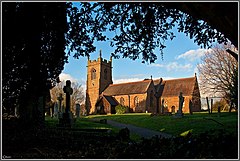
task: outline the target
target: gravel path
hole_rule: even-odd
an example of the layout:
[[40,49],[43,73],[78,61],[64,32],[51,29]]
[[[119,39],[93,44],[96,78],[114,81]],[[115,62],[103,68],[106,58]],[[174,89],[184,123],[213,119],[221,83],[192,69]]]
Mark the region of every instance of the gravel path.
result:
[[110,120],[107,120],[107,124],[111,125],[112,126],[120,128],[124,128],[127,127],[129,129],[130,133],[135,133],[145,138],[150,138],[157,135],[160,137],[169,138],[173,137],[172,135],[157,131],[151,130],[146,128],[138,127],[133,125],[125,124]]

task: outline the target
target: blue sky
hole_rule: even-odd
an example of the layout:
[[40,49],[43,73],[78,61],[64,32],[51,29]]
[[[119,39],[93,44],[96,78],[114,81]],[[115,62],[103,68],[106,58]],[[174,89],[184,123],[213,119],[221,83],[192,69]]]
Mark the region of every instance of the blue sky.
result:
[[[113,83],[117,83],[135,81],[144,80],[142,79],[153,77],[153,79],[160,79],[158,78],[168,79],[190,77],[194,76],[194,73],[197,73],[197,64],[201,63],[201,57],[207,49],[202,49],[183,33],[178,33],[176,28],[172,29],[176,36],[173,40],[169,40],[165,42],[166,47],[164,50],[163,61],[161,58],[160,51],[154,50],[158,57],[157,61],[153,64],[141,63],[141,58],[134,61],[128,58],[113,59],[113,64],[112,62],[113,70],[112,68]],[[81,57],[78,59],[73,58],[72,54],[69,58],[69,63],[65,64],[64,69],[60,76],[60,80],[64,80],[69,79],[76,82],[80,83],[85,88],[86,81],[87,61],[87,57]],[[95,42],[96,52],[89,55],[91,60],[97,59],[99,55],[99,51],[102,50],[102,58],[109,60],[111,54],[114,50],[114,48],[110,47],[109,42]],[[74,5],[78,5],[78,3],[74,3]]]
[[[197,64],[201,63],[201,57],[207,49],[202,49],[183,33],[178,33],[175,29],[174,31],[176,36],[173,40],[169,40],[165,42],[166,47],[164,50],[163,61],[161,58],[160,52],[156,50],[156,53],[158,57],[157,61],[153,64],[141,63],[141,59],[136,60],[134,61],[128,58],[113,59],[113,70],[112,68],[113,76],[113,83],[127,82],[132,81],[137,81],[152,77],[155,79],[161,78],[166,79],[180,78],[187,77],[192,77],[197,70]],[[69,63],[65,64],[64,69],[60,77],[61,80],[66,79],[70,79],[79,83],[84,87],[86,82],[87,61],[87,57],[81,57],[78,59],[76,59],[71,56],[69,58]],[[102,58],[109,60],[111,51],[112,53],[115,48],[110,47],[108,42],[95,42],[96,48],[96,52],[91,54],[90,59],[93,60],[98,58],[99,54],[99,50],[102,50]]]

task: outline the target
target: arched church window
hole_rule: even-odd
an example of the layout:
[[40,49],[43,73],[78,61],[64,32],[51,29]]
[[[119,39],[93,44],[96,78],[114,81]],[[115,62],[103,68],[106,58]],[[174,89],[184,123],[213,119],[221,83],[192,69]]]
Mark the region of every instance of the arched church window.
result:
[[124,98],[122,96],[120,99],[120,104],[124,106]]
[[153,107],[154,96],[153,91],[151,91],[150,96],[150,107]]
[[138,107],[139,105],[139,99],[136,95],[134,98],[134,103],[135,107]]
[[92,69],[91,74],[91,80],[96,79],[96,70],[94,69]]
[[104,79],[107,79],[107,69],[104,69]]

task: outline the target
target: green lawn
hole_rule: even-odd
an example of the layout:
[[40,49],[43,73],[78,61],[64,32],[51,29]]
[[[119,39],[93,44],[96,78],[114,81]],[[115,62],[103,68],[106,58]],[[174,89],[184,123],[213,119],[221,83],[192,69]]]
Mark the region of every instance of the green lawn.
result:
[[[105,124],[94,122],[86,118],[77,118],[75,121],[74,125],[73,123],[73,128],[86,129],[108,129],[117,130],[111,126],[107,124]],[[58,119],[57,118],[45,117],[45,122],[47,126],[47,127],[54,128],[56,127],[58,123]]]
[[[118,133],[120,129],[107,124],[100,123],[95,121],[93,121],[87,117],[83,118],[83,117],[76,119],[75,123],[73,124],[73,128],[86,129],[108,129],[112,130],[112,132],[116,134]],[[52,128],[56,128],[58,123],[58,119],[57,118],[45,117],[45,122],[47,127]],[[131,139],[134,140],[139,140],[141,137],[138,135],[134,133],[131,133],[130,136]]]
[[237,112],[228,113],[228,112],[221,113],[219,118],[217,113],[215,113],[209,114],[205,112],[200,112],[202,113],[194,113],[193,115],[185,114],[183,118],[174,118],[171,116],[150,116],[150,113],[134,113],[114,115],[93,115],[87,116],[84,118],[93,119],[91,118],[96,118],[103,119],[103,118],[116,121],[123,123],[130,124],[155,130],[160,131],[171,134],[177,136],[189,130],[191,130],[194,136],[204,132],[211,130],[215,130],[222,129],[226,130],[228,132],[237,134],[238,130],[238,116]]
[[[148,128],[154,130],[160,131],[171,134],[177,136],[187,131],[191,130],[193,135],[197,135],[204,132],[211,130],[215,130],[222,129],[226,130],[228,132],[237,134],[238,130],[238,116],[237,112],[228,113],[228,112],[221,113],[219,118],[217,113],[208,114],[207,112],[194,113],[193,115],[185,114],[183,118],[174,118],[171,116],[150,116],[150,113],[133,113],[114,115],[91,115],[77,119],[74,124],[74,128],[89,129],[111,129],[113,132],[118,133],[119,129],[111,126],[107,124],[103,124],[92,121],[94,117],[94,119],[108,119],[127,124],[131,124],[136,126]],[[48,127],[55,127],[58,122],[57,118],[46,117],[46,123]],[[133,133],[130,138],[139,139],[139,136]]]

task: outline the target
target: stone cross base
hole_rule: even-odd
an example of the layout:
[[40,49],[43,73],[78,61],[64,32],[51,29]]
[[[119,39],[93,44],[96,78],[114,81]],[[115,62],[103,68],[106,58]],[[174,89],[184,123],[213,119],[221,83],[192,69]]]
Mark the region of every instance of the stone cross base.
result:
[[62,117],[59,118],[59,122],[58,127],[72,127],[73,122],[72,113],[62,113]]
[[182,113],[182,111],[177,110],[177,113],[174,113],[176,114],[172,117],[177,118],[181,118],[185,115]]

